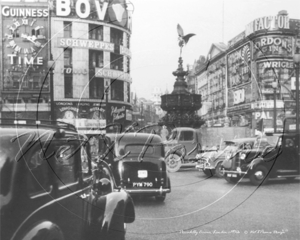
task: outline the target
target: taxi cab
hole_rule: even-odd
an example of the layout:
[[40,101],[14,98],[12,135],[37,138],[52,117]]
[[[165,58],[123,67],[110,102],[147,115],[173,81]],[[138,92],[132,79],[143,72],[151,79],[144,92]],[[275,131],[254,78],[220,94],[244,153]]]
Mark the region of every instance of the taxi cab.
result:
[[16,239],[54,239],[58,240],[67,239],[77,240],[88,239],[124,239],[126,231],[126,224],[134,221],[135,215],[133,201],[125,191],[115,188],[110,188],[111,184],[109,179],[100,174],[100,170],[110,171],[108,166],[98,164],[97,168],[92,167],[88,140],[86,136],[78,134],[74,126],[62,122],[27,120],[14,120],[0,119],[0,174],[1,178],[0,185],[0,229],[0,236],[1,240]]
[[119,134],[106,134],[106,140],[107,150],[105,155],[104,153],[101,157],[111,165],[115,180],[117,185],[126,190],[131,195],[150,196],[154,196],[157,202],[162,202],[166,199],[166,194],[171,192],[171,184],[166,167],[164,147],[161,137],[155,134],[143,133],[123,133]]

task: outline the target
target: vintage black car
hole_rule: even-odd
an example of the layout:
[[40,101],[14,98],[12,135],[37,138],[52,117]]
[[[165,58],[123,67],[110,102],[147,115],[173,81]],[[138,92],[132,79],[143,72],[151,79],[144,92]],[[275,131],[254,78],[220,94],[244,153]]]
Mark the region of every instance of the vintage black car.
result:
[[201,154],[197,155],[198,161],[196,165],[196,170],[197,168],[200,172],[200,169],[204,172],[206,176],[210,177],[214,175],[220,178],[224,177],[223,171],[221,171],[223,161],[230,155],[234,154],[234,153],[239,151],[242,149],[247,147],[252,148],[253,145],[256,139],[257,138],[239,138],[237,139],[236,139],[224,141],[223,146],[224,144],[224,149],[220,150],[219,150],[214,147],[210,149],[206,150]]
[[231,156],[223,162],[223,166],[224,176],[227,181],[231,183],[236,183],[243,177],[249,177],[252,184],[255,185],[259,185],[271,178],[284,178],[288,180],[294,179],[294,178],[299,176],[300,157],[298,155],[297,149],[299,146],[299,137],[300,133],[295,133],[295,123],[291,124],[286,124],[295,120],[295,117],[290,117],[285,119],[285,129],[283,134],[278,135],[277,143],[273,145],[264,145],[258,140],[255,144],[253,149],[241,151],[236,154]]
[[40,239],[70,239],[74,240],[91,239],[125,239],[126,223],[133,222],[135,217],[134,206],[131,198],[124,190],[112,188],[113,184],[102,174],[110,171],[109,166],[100,162],[92,168],[88,140],[85,136],[78,134],[74,126],[65,123],[15,120],[13,125],[11,121],[1,119],[0,132],[0,166],[1,186],[0,190],[1,206],[0,210],[1,216],[1,240]]
[[112,169],[117,186],[125,189],[131,195],[142,195],[155,196],[156,200],[161,202],[165,200],[166,194],[171,192],[171,185],[166,166],[165,159],[164,146],[161,137],[155,134],[141,133],[123,133],[121,134],[107,134],[104,140],[108,150],[101,158],[106,160],[112,167]]

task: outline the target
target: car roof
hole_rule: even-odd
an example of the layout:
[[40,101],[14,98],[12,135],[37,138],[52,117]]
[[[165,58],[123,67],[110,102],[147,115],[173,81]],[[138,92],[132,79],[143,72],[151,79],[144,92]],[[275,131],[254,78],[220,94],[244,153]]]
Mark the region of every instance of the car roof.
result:
[[[26,119],[22,124],[16,123],[16,124],[4,121],[3,122],[1,118],[0,131],[2,136],[7,136],[16,137],[20,139],[21,142],[21,136],[28,134],[28,137],[30,137],[30,140],[41,139],[46,140],[50,140],[49,135],[54,135],[57,139],[62,138],[70,138],[83,139],[87,140],[86,136],[78,133],[75,127],[72,125],[61,122],[47,121],[47,123],[41,123],[37,124],[32,122],[31,119],[26,123]],[[24,141],[27,139],[23,137]],[[19,120],[22,121],[24,120]]]
[[223,142],[228,143],[238,143],[249,142],[253,142],[258,138],[237,138],[239,139],[226,140]]
[[149,143],[150,144],[157,143],[161,143],[163,142],[162,138],[158,135],[149,133],[132,133],[116,134],[110,133],[105,135],[110,138],[112,141],[116,140],[118,141],[119,139],[123,141],[122,142],[134,143],[138,144],[143,144],[147,142],[152,137],[153,137]]
[[187,127],[178,127],[176,128],[175,128],[171,131],[194,131],[195,133],[196,129]]

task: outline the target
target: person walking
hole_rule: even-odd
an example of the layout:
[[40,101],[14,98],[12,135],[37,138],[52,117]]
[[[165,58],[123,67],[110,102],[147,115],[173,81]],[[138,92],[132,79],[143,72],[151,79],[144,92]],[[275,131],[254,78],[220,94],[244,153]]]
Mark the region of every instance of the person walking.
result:
[[163,141],[166,141],[169,134],[169,131],[168,131],[166,126],[164,125],[161,130],[161,134],[160,134]]

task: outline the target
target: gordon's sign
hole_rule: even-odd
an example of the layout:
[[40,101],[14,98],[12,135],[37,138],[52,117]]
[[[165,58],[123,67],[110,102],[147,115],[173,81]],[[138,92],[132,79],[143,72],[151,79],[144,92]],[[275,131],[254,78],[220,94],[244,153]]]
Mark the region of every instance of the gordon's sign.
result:
[[76,16],[76,18],[87,19],[94,19],[95,12],[98,20],[102,21],[106,21],[113,24],[119,25],[123,27],[128,27],[131,31],[131,20],[127,10],[125,0],[82,0],[78,0],[74,1],[70,0],[56,0],[55,11],[56,16],[61,17],[70,17],[74,9]]

